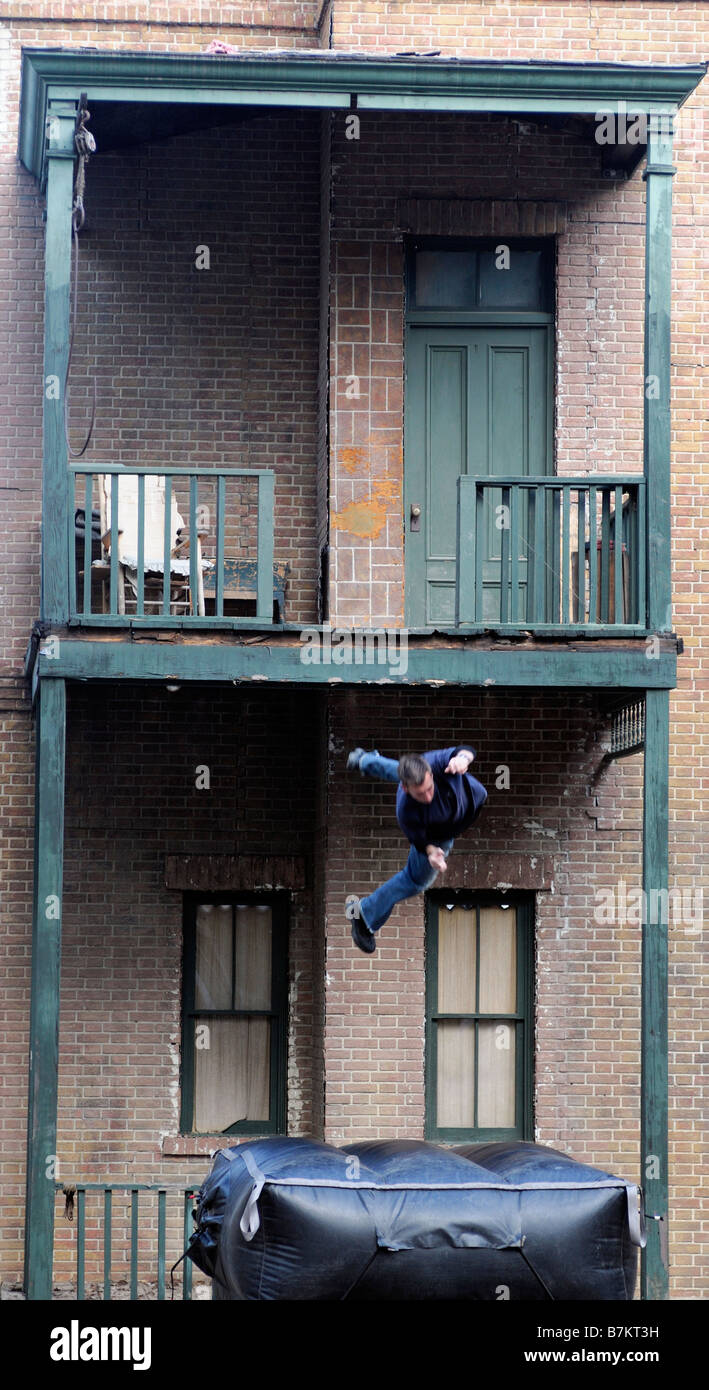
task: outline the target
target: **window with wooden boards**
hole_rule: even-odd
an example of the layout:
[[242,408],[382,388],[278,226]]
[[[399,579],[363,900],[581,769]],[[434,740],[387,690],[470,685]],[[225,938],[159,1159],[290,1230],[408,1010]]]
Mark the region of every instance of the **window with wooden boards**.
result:
[[426,1138],[452,1142],[532,1138],[533,982],[533,902],[530,896],[450,895],[431,893],[427,899]]
[[285,894],[240,893],[236,895],[186,894],[183,977],[183,1033],[181,1129],[183,1133],[212,1134],[267,1134],[284,1132],[286,1083],[287,933]]

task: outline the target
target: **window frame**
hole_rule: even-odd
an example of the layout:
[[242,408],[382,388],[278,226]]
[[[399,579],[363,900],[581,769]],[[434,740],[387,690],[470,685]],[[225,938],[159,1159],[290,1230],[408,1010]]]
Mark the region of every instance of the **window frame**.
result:
[[[440,1143],[475,1143],[534,1140],[533,1104],[534,1086],[534,938],[535,902],[533,893],[513,892],[505,893],[433,890],[425,896],[425,1139]],[[438,908],[452,901],[459,907],[501,906],[506,903],[517,910],[516,993],[516,1009],[514,1015],[465,1014],[449,1016],[485,1020],[514,1018],[516,1045],[515,1070],[515,1126],[510,1128],[490,1127],[453,1128],[437,1125],[437,1022],[441,1017],[438,1008]]]
[[[286,1133],[287,1057],[288,951],[288,916],[289,896],[288,892],[264,892],[231,889],[221,892],[186,892],[183,896],[183,938],[181,1006],[180,1133],[191,1137],[216,1134],[260,1136]],[[246,1120],[238,1122],[222,1131],[196,1129],[194,1124],[195,1104],[195,1018],[222,1017],[263,1016],[264,1012],[271,1019],[269,1097],[269,1120]],[[271,1009],[267,1011],[196,1009],[195,1004],[195,983],[197,907],[207,903],[217,904],[270,906],[272,935],[271,964]]]
[[[404,281],[405,289],[405,316],[407,324],[442,324],[463,326],[481,324],[548,325],[556,330],[556,312],[557,254],[558,234],[545,234],[536,237],[515,235],[475,236],[409,235],[405,237]],[[415,261],[417,252],[436,251],[466,251],[473,254],[494,252],[497,246],[504,244],[517,251],[534,251],[540,253],[545,307],[536,309],[484,307],[480,305],[465,307],[427,307],[418,305],[416,301]]]

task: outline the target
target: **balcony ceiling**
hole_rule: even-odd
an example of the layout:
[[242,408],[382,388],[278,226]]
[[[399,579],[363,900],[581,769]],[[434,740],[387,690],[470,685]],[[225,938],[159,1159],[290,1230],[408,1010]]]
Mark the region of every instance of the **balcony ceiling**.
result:
[[[598,112],[673,113],[685,102],[706,73],[707,64],[679,66],[574,62],[496,62],[410,54],[385,56],[316,50],[276,51],[235,55],[112,52],[83,48],[23,49],[19,152],[24,166],[43,182],[46,140],[45,131],[49,102],[74,102],[85,92],[99,148],[114,149],[245,119],[267,108],[296,106],[317,109],[477,112],[547,122],[574,119],[577,129],[586,128],[591,139]],[[605,165],[623,170],[637,162],[640,145],[603,146]]]

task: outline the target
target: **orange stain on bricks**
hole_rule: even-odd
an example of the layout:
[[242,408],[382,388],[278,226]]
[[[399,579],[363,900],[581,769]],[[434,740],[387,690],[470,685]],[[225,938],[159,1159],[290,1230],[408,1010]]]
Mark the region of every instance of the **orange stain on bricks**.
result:
[[387,508],[384,501],[372,496],[368,499],[360,502],[348,504],[341,512],[335,514],[332,520],[333,529],[345,531],[361,538],[374,538],[380,534],[386,524]]
[[[386,474],[373,480],[370,495],[360,501],[350,503],[331,517],[332,529],[344,531],[364,539],[376,538],[384,528],[393,507],[400,506],[401,492],[400,474],[393,476]],[[365,448],[352,446],[341,449],[339,460],[343,473],[365,476],[369,468],[369,459]]]
[[366,462],[366,454],[363,448],[355,447],[347,447],[342,449],[340,456],[340,462],[343,472],[350,474],[355,474],[362,471],[362,467]]

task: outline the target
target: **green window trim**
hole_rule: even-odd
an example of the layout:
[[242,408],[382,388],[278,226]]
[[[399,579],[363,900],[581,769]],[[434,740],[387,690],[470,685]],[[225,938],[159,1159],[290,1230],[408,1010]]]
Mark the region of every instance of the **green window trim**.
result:
[[[181,1102],[180,1133],[185,1135],[216,1134],[215,1130],[197,1130],[194,1125],[195,1103],[195,1019],[253,1017],[265,1017],[271,1020],[270,1045],[269,1120],[243,1120],[220,1131],[225,1134],[262,1136],[286,1133],[287,1038],[287,1011],[288,993],[287,970],[288,914],[288,894],[283,892],[266,893],[240,890],[235,892],[184,893],[182,987],[182,1043],[180,1077]],[[197,918],[197,909],[202,904],[270,906],[272,938],[271,981],[271,1009],[229,1009],[197,1008],[195,1002]]]
[[[521,893],[499,894],[435,890],[426,895],[426,1027],[425,1054],[425,1139],[441,1143],[478,1143],[508,1140],[533,1140],[534,1034],[534,895]],[[480,907],[509,905],[516,909],[516,1008],[514,1012],[489,1014],[482,1012],[445,1014],[438,1010],[438,927],[439,908],[453,901],[456,907],[469,907],[476,911],[476,926],[479,926]],[[437,1124],[438,1049],[437,1044],[438,1025],[448,1019],[460,1019],[474,1023],[477,1038],[477,1023],[496,1020],[514,1024],[516,1045],[515,1066],[515,1124],[511,1127],[497,1128],[474,1125],[470,1127],[444,1127]],[[480,935],[476,931],[476,957],[479,966]],[[475,1114],[477,1118],[477,1080],[475,1086]],[[476,965],[476,977],[479,982],[479,971]]]

